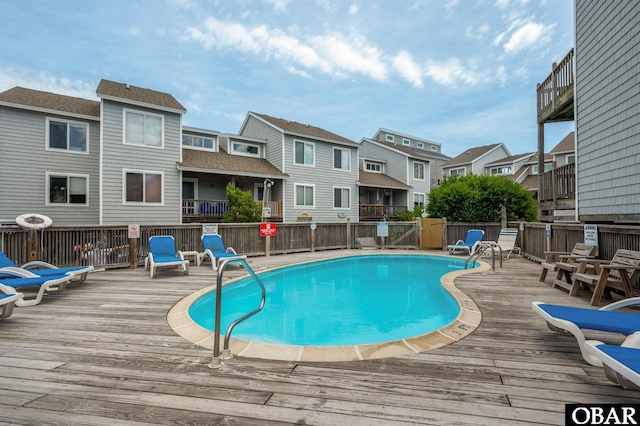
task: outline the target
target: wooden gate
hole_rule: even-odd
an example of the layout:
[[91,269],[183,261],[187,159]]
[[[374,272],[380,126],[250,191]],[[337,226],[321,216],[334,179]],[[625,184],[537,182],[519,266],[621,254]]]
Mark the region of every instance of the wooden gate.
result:
[[444,249],[445,247],[446,218],[420,218],[420,249]]

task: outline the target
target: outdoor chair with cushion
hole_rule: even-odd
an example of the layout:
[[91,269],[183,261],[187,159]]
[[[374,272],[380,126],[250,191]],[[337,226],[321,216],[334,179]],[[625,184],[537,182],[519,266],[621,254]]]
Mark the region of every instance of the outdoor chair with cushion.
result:
[[484,235],[484,230],[470,229],[467,233],[465,240],[458,240],[454,245],[448,245],[449,254],[455,254],[455,252],[459,250],[465,252],[470,255],[474,253],[478,249],[482,242]]
[[598,250],[598,246],[585,244],[586,243],[576,243],[571,252],[545,251],[545,258],[541,265],[543,269],[542,269],[539,281],[544,283],[548,271],[558,272],[557,263],[565,263],[571,265],[578,266],[574,259],[583,258],[591,258],[595,257]]
[[583,357],[590,365],[601,366],[602,362],[591,354],[585,351],[584,344],[586,340],[583,330],[591,330],[622,334],[628,336],[622,345],[640,347],[640,313],[618,310],[625,307],[640,305],[640,297],[621,300],[598,309],[583,307],[578,307],[532,302],[532,308],[544,318],[549,329],[564,334],[572,334],[577,340]]
[[158,268],[169,268],[180,267],[183,269],[184,275],[188,275],[189,271],[189,260],[184,259],[184,257],[181,252],[176,250],[175,239],[171,236],[153,236],[149,238],[149,253],[145,260],[145,270],[150,270],[151,279],[155,277]]
[[500,248],[495,247],[492,253],[491,249],[486,249],[483,253],[483,257],[487,257],[492,254],[495,256],[499,255],[501,251],[504,258],[508,259],[512,253],[519,255],[521,254],[521,249],[515,245],[518,234],[518,230],[514,228],[503,228],[500,232],[497,242],[487,241],[482,241],[488,243],[493,243],[499,246]]
[[[82,282],[86,280],[88,272],[92,270],[94,266],[88,266],[66,267],[61,268],[49,263],[41,261],[32,261],[19,266],[9,258],[2,252],[0,250],[0,277],[3,277],[3,272],[8,270],[4,268],[12,268],[13,271],[10,275],[19,270],[30,272],[40,276],[53,276],[67,274],[72,275],[75,282]],[[27,277],[30,275],[22,275]]]
[[604,344],[603,342],[590,340],[584,343],[586,352],[599,360],[604,368],[606,377],[613,382],[627,389],[640,390],[640,348]]
[[209,235],[202,235],[201,240],[204,251],[200,255],[200,262],[201,262],[207,259],[211,261],[213,271],[217,270],[219,262],[223,259],[228,258],[242,258],[246,259],[246,255],[238,254],[236,252],[232,247],[225,247],[221,236],[217,234],[213,234]]
[[38,276],[30,277],[0,278],[0,292],[7,294],[18,294],[19,292],[36,291],[36,295],[27,299],[23,293],[23,297],[15,300],[15,305],[20,307],[37,305],[45,294],[53,294],[62,292],[73,276],[68,274],[61,274],[63,275],[44,277]]

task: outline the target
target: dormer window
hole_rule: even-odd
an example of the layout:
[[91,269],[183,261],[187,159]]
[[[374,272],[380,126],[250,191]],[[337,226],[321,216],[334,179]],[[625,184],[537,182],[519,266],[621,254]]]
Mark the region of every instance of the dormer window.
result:
[[386,141],[389,142],[394,142],[394,136],[389,134],[386,134]]
[[382,164],[374,162],[366,161],[364,163],[364,168],[366,171],[380,173],[382,172]]
[[438,147],[433,145],[431,147],[431,151],[437,152],[438,151]]
[[238,155],[257,157],[261,156],[260,155],[260,149],[259,145],[241,142],[231,142],[231,153]]
[[417,148],[422,149],[424,149],[424,143],[421,142],[417,142]]
[[182,145],[195,148],[199,148],[207,150],[217,151],[217,145],[214,139],[212,138],[198,136],[186,135],[182,135]]
[[499,166],[497,167],[492,167],[490,170],[490,174],[493,175],[509,175],[513,173],[512,170],[511,166]]
[[406,146],[410,146],[410,140],[405,138],[403,138],[403,145]]

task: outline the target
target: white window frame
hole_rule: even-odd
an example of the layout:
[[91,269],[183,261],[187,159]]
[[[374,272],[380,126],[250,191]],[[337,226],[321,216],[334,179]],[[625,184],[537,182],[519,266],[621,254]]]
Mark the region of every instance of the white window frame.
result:
[[[195,135],[190,135],[182,134],[182,146],[190,149],[201,150],[211,152],[218,152],[218,142],[217,138],[205,136]],[[199,138],[203,139],[203,146],[198,146],[194,145],[195,138]],[[212,148],[208,148],[204,146],[204,140],[212,140]],[[185,138],[190,139],[191,143],[189,144],[185,144]]]
[[[246,142],[229,140],[230,147],[229,148],[230,154],[234,155],[252,157],[257,158],[261,158],[261,148],[259,144],[248,143]],[[247,151],[243,151],[236,149],[236,145],[247,147],[252,147],[257,149],[257,153],[251,153]]]
[[[565,164],[569,164],[577,162],[576,161],[576,155],[574,154],[567,154],[565,160]],[[570,159],[573,158],[573,160]]]
[[[84,122],[72,121],[64,119],[60,119],[53,117],[46,117],[46,144],[45,149],[48,150],[60,152],[67,152],[77,154],[89,154],[90,128],[89,123]],[[66,149],[60,148],[51,147],[50,132],[50,122],[63,123],[67,125],[67,134]],[[87,148],[83,151],[72,150],[69,148],[70,142],[70,132],[69,130],[70,126],[81,126],[85,128],[86,139],[85,143]]]
[[[164,122],[165,116],[161,114],[157,114],[151,113],[144,111],[126,108],[123,108],[123,144],[133,146],[150,148],[157,149],[164,149]],[[160,118],[160,146],[146,144],[144,139],[142,144],[136,143],[128,142],[127,137],[127,115],[130,114],[142,115],[146,121],[146,117],[151,117]]]
[[[466,172],[466,168],[463,167],[461,168],[450,169],[449,171],[449,176],[465,176]],[[454,173],[455,172],[457,173]]]
[[[90,176],[86,174],[60,173],[52,172],[45,172],[46,179],[45,186],[45,205],[58,206],[89,206],[89,180]],[[69,178],[75,177],[76,178],[85,178],[85,195],[86,199],[85,203],[72,203],[69,201],[70,197],[69,191],[67,189],[67,201],[63,203],[51,202],[50,199],[50,182],[52,177],[62,178],[63,177],[67,179],[67,184],[69,187]]]
[[438,147],[433,145],[431,145],[431,151],[437,152],[438,151]]
[[394,135],[388,134],[386,134],[385,140],[388,142],[394,142]]
[[[544,163],[544,172],[549,171],[553,169],[553,164],[549,163]],[[537,175],[538,173],[538,165],[536,164],[532,166],[532,174]]]
[[[426,197],[425,193],[420,193],[414,192],[413,195],[413,204],[414,206],[419,205],[424,208],[426,204]],[[416,202],[416,197],[421,197],[422,201],[421,206],[420,203],[420,201]]]
[[[164,197],[165,185],[164,172],[162,171],[147,170],[133,169],[123,169],[122,174],[122,189],[123,187],[122,201],[123,205],[139,205],[160,206],[164,206]],[[145,177],[147,174],[160,175],[160,182],[161,186],[160,193],[161,202],[151,202],[145,201],[146,197],[143,184],[143,201],[127,201],[127,173],[136,174],[143,174],[143,182],[145,181]]]
[[[371,172],[374,173],[382,173],[383,167],[381,163],[373,162],[364,160],[364,167],[365,171]],[[373,169],[376,168],[378,169]]]
[[[346,172],[351,171],[351,150],[349,149],[340,148],[334,147],[332,153],[333,170],[348,171]],[[342,153],[341,157],[341,161],[344,163],[344,153],[346,153],[347,157],[346,164],[341,165],[343,166],[341,167],[336,167],[335,160],[335,153],[336,151],[340,151]]]
[[424,143],[422,142],[418,142],[416,143],[417,147],[417,148],[422,149],[424,149]]
[[404,138],[403,139],[403,145],[408,146],[412,145],[411,144],[410,139]]
[[[333,186],[332,190],[333,196],[332,195],[333,201],[333,209],[336,210],[351,210],[351,188],[347,187],[339,186]],[[346,206],[336,207],[336,201],[335,192],[336,190],[340,190],[341,198],[340,202],[341,201],[342,203],[342,199],[343,191],[347,191],[348,195],[348,206]]]
[[[413,179],[419,181],[425,181],[426,177],[426,165],[424,162],[418,161],[414,161],[413,164]],[[416,171],[420,169],[415,167],[418,166],[422,166],[422,177],[416,177]]]
[[[293,142],[293,164],[298,166],[311,167],[315,167],[316,151],[316,147],[315,143],[301,140],[298,140],[294,139]],[[304,159],[304,149],[303,152],[303,162],[301,163],[296,162],[296,146],[298,143],[302,144],[306,147],[307,146],[311,146],[313,150],[313,162],[310,164],[306,163]]]
[[[315,207],[316,191],[316,184],[296,183],[294,185],[294,192],[293,196],[294,200],[294,208],[299,209],[314,209]],[[311,187],[313,191],[313,197],[312,204],[310,205],[301,205],[297,204],[297,189],[298,187],[302,187],[306,188]]]
[[511,166],[498,166],[494,167],[490,167],[490,175],[510,175],[513,173],[512,168]]

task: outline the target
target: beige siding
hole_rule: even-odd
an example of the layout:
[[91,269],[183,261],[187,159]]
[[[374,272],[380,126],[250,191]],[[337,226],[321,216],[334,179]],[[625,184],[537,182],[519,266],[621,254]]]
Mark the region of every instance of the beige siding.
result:
[[640,125],[640,94],[638,78],[640,63],[640,32],[637,27],[640,14],[640,3],[635,1],[595,2],[584,0],[576,0],[576,118],[578,205],[578,216],[600,216],[604,219],[621,216],[640,214]]
[[[39,213],[50,217],[56,225],[87,224],[98,224],[99,191],[98,181],[99,126],[97,122],[59,116],[4,107],[0,107],[0,155],[2,167],[0,167],[0,223],[13,222],[18,215],[29,213]],[[88,154],[47,150],[46,129],[46,117],[62,119],[62,121],[85,122],[89,123],[89,133]],[[47,172],[65,175],[87,175],[89,179],[88,205],[68,204],[46,204],[46,188]]]

